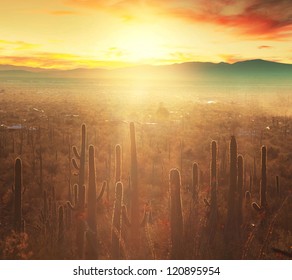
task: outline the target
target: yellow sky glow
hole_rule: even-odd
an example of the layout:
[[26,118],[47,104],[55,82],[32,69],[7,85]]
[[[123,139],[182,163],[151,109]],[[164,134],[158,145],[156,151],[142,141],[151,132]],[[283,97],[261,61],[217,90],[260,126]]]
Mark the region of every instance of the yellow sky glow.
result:
[[104,68],[113,68],[139,64],[161,64],[180,63],[188,61],[229,62],[251,59],[263,59],[287,63],[292,63],[292,50],[291,45],[292,33],[291,10],[292,4],[282,0],[274,1],[252,0],[228,1],[224,0],[207,2],[202,0],[166,1],[113,0],[109,1],[95,0],[29,0],[25,1],[15,0],[1,2],[0,21],[0,64],[8,64],[46,68],[71,69],[80,67],[91,68],[99,67]]

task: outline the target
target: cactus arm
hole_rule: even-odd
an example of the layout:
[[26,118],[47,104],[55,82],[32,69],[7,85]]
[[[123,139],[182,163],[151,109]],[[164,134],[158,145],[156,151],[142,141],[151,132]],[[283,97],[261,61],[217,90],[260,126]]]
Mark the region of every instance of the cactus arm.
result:
[[254,203],[253,201],[252,206],[257,212],[259,212],[263,209],[255,202]]
[[97,202],[100,201],[108,185],[107,186],[107,181],[104,181],[101,188],[100,192],[96,200]]
[[131,227],[131,223],[128,216],[127,209],[125,205],[123,205],[122,208],[122,212],[123,220],[128,227]]
[[73,146],[72,149],[75,157],[80,160],[80,158],[81,158],[76,146]]
[[79,171],[80,169],[80,168],[77,163],[77,162],[74,158],[72,160],[72,164],[75,169]]
[[148,213],[145,208],[144,211],[144,212],[142,220],[140,224],[140,227],[145,227],[147,223]]
[[75,204],[74,206],[70,201],[67,201],[67,205],[70,209],[76,211],[74,210],[78,210],[78,209]]

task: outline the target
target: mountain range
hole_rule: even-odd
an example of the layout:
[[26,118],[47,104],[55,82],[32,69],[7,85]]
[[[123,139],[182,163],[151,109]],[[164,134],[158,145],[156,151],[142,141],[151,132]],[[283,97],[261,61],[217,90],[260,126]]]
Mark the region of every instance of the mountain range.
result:
[[14,77],[47,78],[86,78],[105,79],[109,78],[136,79],[169,79],[192,80],[228,80],[232,79],[249,80],[261,80],[265,81],[278,80],[292,81],[292,64],[287,64],[257,59],[238,62],[231,64],[222,62],[220,63],[198,62],[188,62],[176,64],[155,66],[149,65],[144,65],[128,67],[116,69],[103,69],[99,68],[91,69],[81,68],[70,70],[63,70],[35,68],[22,66],[4,65],[0,65],[0,77]]

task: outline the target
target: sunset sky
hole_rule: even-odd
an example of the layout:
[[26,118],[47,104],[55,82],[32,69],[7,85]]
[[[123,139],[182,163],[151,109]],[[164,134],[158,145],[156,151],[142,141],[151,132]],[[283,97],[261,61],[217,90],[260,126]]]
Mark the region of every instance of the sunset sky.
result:
[[6,64],[47,68],[69,69],[81,67],[91,68],[95,67],[106,68],[120,67],[135,64],[167,64],[191,61],[218,62],[232,62],[251,59],[263,59],[292,64],[292,0],[164,0],[50,0],[10,0],[1,2],[0,15],[0,64]]

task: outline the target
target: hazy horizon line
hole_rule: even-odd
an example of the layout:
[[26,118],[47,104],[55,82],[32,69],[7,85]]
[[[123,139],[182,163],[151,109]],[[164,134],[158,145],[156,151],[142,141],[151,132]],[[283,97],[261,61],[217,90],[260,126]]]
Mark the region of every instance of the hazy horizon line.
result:
[[[221,62],[203,61],[185,61],[181,62],[163,63],[137,63],[125,62],[121,61],[120,63],[125,65],[124,66],[108,67],[89,67],[79,66],[72,68],[45,67],[38,67],[28,66],[24,64],[18,65],[20,64],[1,64],[0,62],[0,67],[6,66],[11,67],[34,69],[37,69],[47,71],[69,71],[81,69],[88,70],[114,70],[130,68],[137,67],[154,67],[167,66],[187,64],[195,63],[202,64],[212,64],[216,65],[221,64],[233,65],[239,63],[255,61],[268,62],[277,64],[290,65],[292,66],[292,63],[281,62],[273,60],[270,60],[258,58],[253,58],[255,59],[250,59],[240,60],[232,62],[220,61]],[[10,71],[6,70],[0,69],[0,71]],[[12,69],[11,69],[12,72],[14,70]]]

